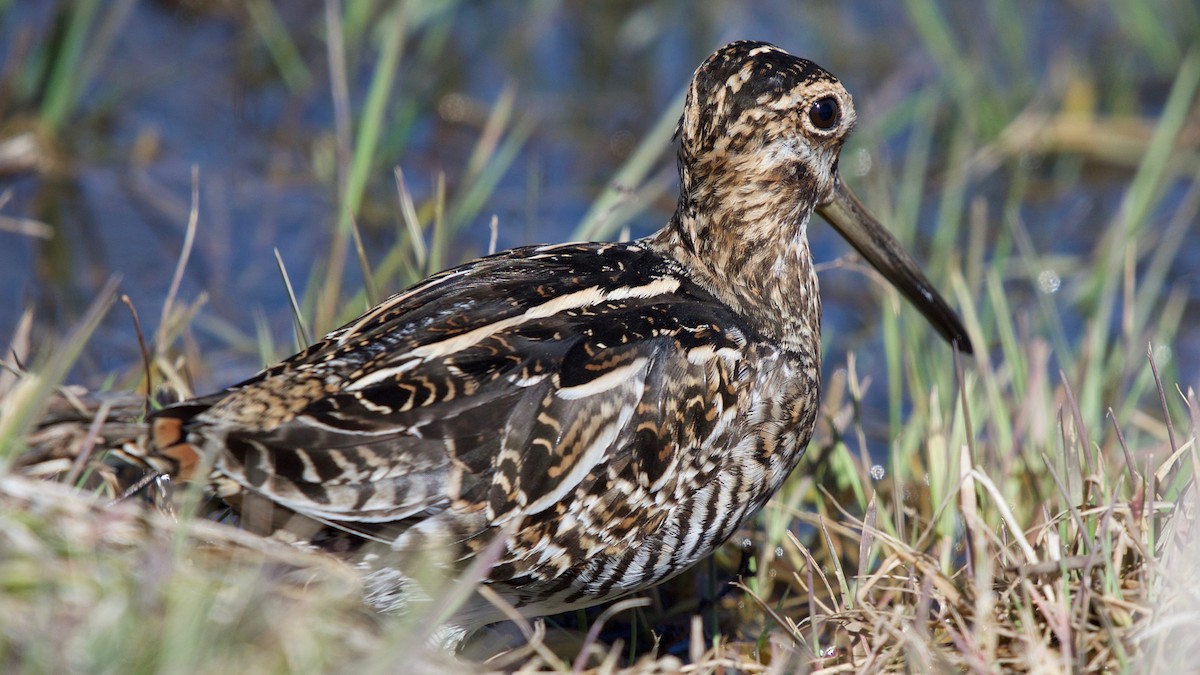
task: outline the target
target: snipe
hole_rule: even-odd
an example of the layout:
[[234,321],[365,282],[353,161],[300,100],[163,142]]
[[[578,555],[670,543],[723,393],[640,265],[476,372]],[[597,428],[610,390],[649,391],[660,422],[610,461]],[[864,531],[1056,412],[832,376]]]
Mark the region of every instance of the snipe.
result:
[[[814,428],[818,402],[820,297],[806,235],[812,212],[820,213],[909,298],[947,339],[969,352],[966,331],[914,262],[856,199],[838,175],[838,154],[857,117],[850,96],[836,78],[815,64],[760,42],[734,42],[709,57],[694,74],[679,129],[680,198],[674,215],[660,232],[632,243],[581,243],[512,249],[442,272],[389,299],[306,350],[222,392],[171,406],[153,415],[152,465],[179,478],[208,481],[249,528],[293,537],[353,557],[367,568],[368,599],[386,609],[403,609],[418,591],[405,569],[412,555],[434,551],[451,567],[469,562],[501,531],[511,531],[485,581],[524,615],[541,615],[598,603],[654,585],[703,559],[773,495],[800,459]],[[478,596],[453,616],[451,632],[460,635],[504,616]]]

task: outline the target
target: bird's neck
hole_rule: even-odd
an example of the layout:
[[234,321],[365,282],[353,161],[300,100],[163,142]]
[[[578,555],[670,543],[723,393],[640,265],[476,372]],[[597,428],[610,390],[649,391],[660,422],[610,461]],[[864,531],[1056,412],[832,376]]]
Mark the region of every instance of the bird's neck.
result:
[[789,351],[814,355],[819,353],[820,300],[817,281],[806,233],[811,208],[802,202],[780,209],[778,199],[761,204],[745,200],[738,209],[718,208],[681,198],[679,207],[667,226],[649,239],[649,245],[661,254],[679,262],[695,282],[743,316],[760,332],[776,341]]

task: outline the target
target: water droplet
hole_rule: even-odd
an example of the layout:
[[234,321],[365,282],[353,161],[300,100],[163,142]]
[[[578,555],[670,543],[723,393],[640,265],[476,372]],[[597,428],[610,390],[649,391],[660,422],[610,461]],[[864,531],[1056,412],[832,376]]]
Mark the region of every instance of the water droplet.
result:
[[875,480],[881,480],[885,477],[886,473],[885,468],[879,464],[874,464],[870,469],[870,476]]
[[870,152],[865,149],[860,149],[854,154],[853,173],[856,177],[863,177],[869,174],[872,167],[873,161]]
[[1153,347],[1153,358],[1156,364],[1160,367],[1167,363],[1171,360],[1172,354],[1171,347],[1167,344],[1161,344]]
[[438,104],[438,111],[442,118],[449,122],[459,123],[465,121],[469,115],[470,102],[468,98],[460,93],[452,93],[443,97]]
[[1057,273],[1052,270],[1043,270],[1038,275],[1037,284],[1040,291],[1047,294],[1052,294],[1057,292],[1061,286],[1061,279]]
[[609,142],[609,150],[614,156],[622,158],[631,153],[637,142],[637,138],[630,132],[626,130],[619,130],[610,137]]
[[784,555],[784,551],[782,547],[776,547],[774,551],[774,554],[776,558],[782,558]]

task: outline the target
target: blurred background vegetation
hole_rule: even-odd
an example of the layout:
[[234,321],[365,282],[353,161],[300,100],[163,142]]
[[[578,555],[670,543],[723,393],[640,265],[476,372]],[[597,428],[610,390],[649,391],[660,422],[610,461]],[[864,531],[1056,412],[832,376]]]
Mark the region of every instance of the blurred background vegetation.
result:
[[[195,166],[199,175],[199,222],[180,297],[208,297],[191,334],[207,356],[194,374],[204,389],[222,385],[293,348],[291,316],[272,250],[277,248],[318,332],[365,307],[359,264],[344,241],[350,216],[358,225],[380,292],[393,292],[427,272],[487,251],[495,215],[498,246],[647,233],[662,225],[673,207],[673,155],[669,141],[683,86],[700,59],[731,38],[763,39],[813,59],[843,78],[859,103],[862,121],[843,164],[849,178],[934,268],[964,254],[962,230],[982,197],[976,256],[1005,256],[1016,244],[1016,221],[1044,269],[1008,269],[1002,279],[1014,310],[1050,303],[1064,316],[1059,339],[1078,336],[1099,292],[1074,261],[1095,249],[1097,226],[1116,212],[1186,54],[1200,32],[1200,8],[1186,0],[1060,3],[816,2],[569,2],[487,3],[440,0],[335,3],[336,41],[328,40],[330,10],[325,2],[11,1],[0,3],[0,134],[13,156],[3,167],[0,334],[9,334],[26,308],[50,331],[77,321],[109,275],[122,275],[122,289],[143,312],[161,306],[184,241]],[[93,380],[138,360],[127,317],[107,316],[78,371]],[[857,274],[828,273],[827,335],[862,334],[875,321],[859,307],[863,284]],[[1153,238],[1140,248],[1134,269],[1200,297],[1187,253],[1152,262]],[[1154,191],[1165,194],[1165,210],[1150,198],[1130,224],[1132,234],[1159,232],[1156,220],[1186,195],[1186,172],[1172,172]],[[1174,162],[1196,163],[1195,116],[1174,146]],[[826,228],[814,228],[817,256],[827,262],[846,251]],[[1200,333],[1190,327],[1179,342],[1193,368],[1200,358]],[[409,223],[397,195],[395,168],[400,168],[415,210]],[[1174,250],[1198,251],[1196,228],[1186,228]],[[1200,325],[1200,309],[1191,301],[1183,310],[1188,326]]]
[[[10,457],[59,382],[130,391],[143,382],[142,355],[129,310],[110,308],[121,293],[137,311],[159,368],[200,394],[236,381],[426,274],[488,250],[529,243],[642,236],[662,226],[674,207],[675,180],[671,139],[688,76],[708,53],[731,39],[762,39],[816,61],[840,77],[857,100],[860,123],[842,158],[844,176],[962,309],[978,353],[962,375],[923,322],[872,279],[829,227],[809,228],[822,270],[827,393],[824,414],[808,463],[747,536],[655,601],[657,636],[716,606],[717,588],[739,571],[738,545],[757,551],[747,595],[725,602],[723,630],[762,646],[771,626],[752,596],[797,620],[829,607],[814,605],[799,569],[813,562],[850,598],[854,588],[839,564],[873,570],[880,542],[823,529],[811,559],[790,542],[814,538],[815,516],[878,517],[898,540],[931,557],[950,576],[972,543],[962,516],[961,445],[1009,504],[979,506],[998,543],[1016,526],[1055,529],[1061,559],[1092,554],[1109,519],[1074,507],[1133,500],[1134,521],[1152,517],[1156,475],[1165,505],[1194,487],[1193,473],[1174,464],[1187,454],[1188,387],[1200,384],[1200,151],[1200,7],[1192,0],[1081,1],[645,2],[298,1],[0,0],[0,337],[13,336],[7,363],[39,372],[38,395],[0,398],[0,457]],[[338,648],[305,656],[246,617],[214,629],[206,621],[222,606],[198,587],[203,598],[163,645],[201,624],[215,642],[238,627],[282,650],[281,663],[329,664]],[[1070,658],[1120,659],[1121,649],[1093,652],[1055,632],[1055,649],[1080,648]],[[1118,588],[1135,567],[1117,558],[1104,582]],[[22,566],[0,580],[24,588],[39,576]],[[339,641],[358,626],[350,621],[318,637]],[[1137,530],[1150,550],[1164,521]],[[90,663],[128,663],[116,646]],[[14,373],[0,373],[0,396],[16,392]],[[71,543],[47,534],[42,543],[61,554]],[[798,629],[819,645],[823,635],[812,622]],[[168,610],[134,604],[144,617]]]

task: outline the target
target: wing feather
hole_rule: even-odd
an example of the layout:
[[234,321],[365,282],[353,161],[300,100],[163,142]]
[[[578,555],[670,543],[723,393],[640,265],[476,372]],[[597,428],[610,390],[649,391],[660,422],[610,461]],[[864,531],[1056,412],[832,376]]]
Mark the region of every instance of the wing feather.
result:
[[577,491],[599,490],[624,473],[652,488],[678,463],[677,450],[715,423],[712,363],[733,354],[747,329],[737,316],[644,249],[632,244],[518,249],[437,276],[385,302],[296,356],[218,395],[159,413],[161,419],[181,419],[190,442],[215,455],[215,471],[239,486],[301,515],[353,527],[390,523],[401,532],[409,521],[455,508],[483,512],[482,526],[493,527],[514,516],[536,516]]

